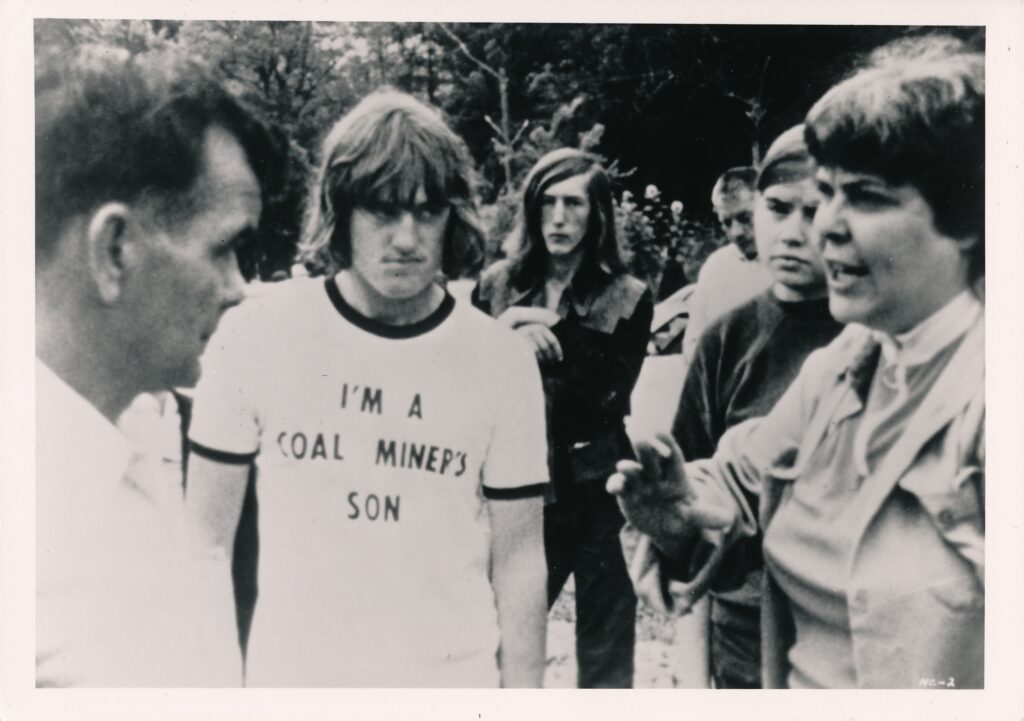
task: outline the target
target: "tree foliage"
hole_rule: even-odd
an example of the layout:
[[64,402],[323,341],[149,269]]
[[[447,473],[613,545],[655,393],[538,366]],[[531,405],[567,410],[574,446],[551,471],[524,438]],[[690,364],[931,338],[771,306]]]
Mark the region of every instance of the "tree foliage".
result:
[[[907,27],[642,25],[491,23],[338,23],[277,21],[36,20],[36,54],[57,56],[85,43],[117,46],[137,54],[170,47],[205,60],[229,86],[281,129],[290,169],[285,187],[267,204],[265,235],[246,262],[263,277],[289,265],[302,222],[303,204],[321,140],[333,123],[371,89],[388,84],[437,105],[467,144],[479,169],[481,197],[493,222],[488,251],[492,257],[511,224],[517,189],[530,166],[545,152],[559,146],[583,147],[607,159],[620,193],[641,196],[648,184],[660,189],[664,202],[619,209],[626,246],[638,275],[655,279],[666,261],[694,263],[719,241],[709,212],[709,192],[716,176],[728,167],[756,162],[762,147],[783,130],[800,121],[810,104],[865,52],[894,37],[930,31]],[[983,28],[947,29],[982,46]],[[665,215],[674,200],[687,209],[678,215]]]

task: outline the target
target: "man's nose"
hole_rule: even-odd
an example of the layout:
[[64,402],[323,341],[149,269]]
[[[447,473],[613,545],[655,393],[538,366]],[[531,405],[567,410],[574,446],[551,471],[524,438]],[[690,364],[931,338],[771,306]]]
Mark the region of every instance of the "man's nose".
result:
[[558,224],[564,223],[565,219],[565,204],[560,198],[553,203],[551,217],[553,223]]
[[242,275],[236,254],[235,261],[228,270],[224,287],[222,305],[225,310],[239,304],[245,297],[245,280]]
[[806,244],[811,232],[811,222],[801,214],[803,213],[793,212],[783,223],[781,238],[783,243],[789,247],[798,247]]
[[393,248],[402,251],[410,251],[416,247],[418,240],[418,231],[416,221],[412,212],[408,211],[403,211],[394,224],[391,231],[390,243]]

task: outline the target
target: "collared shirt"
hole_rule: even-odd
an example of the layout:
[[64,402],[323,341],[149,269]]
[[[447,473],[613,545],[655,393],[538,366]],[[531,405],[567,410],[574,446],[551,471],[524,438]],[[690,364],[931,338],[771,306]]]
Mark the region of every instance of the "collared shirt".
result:
[[[765,534],[764,552],[775,579],[789,599],[796,627],[796,642],[788,652],[792,669],[787,683],[792,687],[850,687],[858,685],[848,600],[850,586],[849,573],[857,543],[858,521],[877,495],[870,488],[888,481],[876,473],[953,357],[966,333],[981,319],[981,305],[968,293],[962,294],[907,333],[892,337],[875,332],[871,335],[883,348],[861,413],[852,415],[836,425],[830,443],[825,443],[819,453],[811,457],[787,501],[780,506]],[[913,548],[920,562],[934,530],[926,510],[898,493],[887,496],[878,515],[880,521],[892,515],[899,515],[905,548]],[[894,555],[892,573],[900,572],[898,557]]]
[[964,290],[941,308],[909,331],[894,336],[880,331],[872,331],[872,337],[881,346],[881,355],[876,373],[876,382],[884,384],[893,392],[884,404],[876,404],[867,408],[854,443],[854,461],[860,474],[866,476],[870,468],[868,461],[870,440],[878,436],[881,429],[907,404],[910,393],[908,374],[919,379],[926,376],[931,380],[933,374],[924,373],[922,367],[934,363],[938,358],[948,356],[947,350],[983,318],[983,309],[979,300],[970,291]]
[[37,362],[36,595],[36,686],[190,686],[232,683],[230,679],[213,674],[203,646],[183,555],[178,540],[182,496],[164,483],[168,476],[159,473],[159,459],[152,454],[134,452],[126,436],[41,362]]
[[700,337],[705,329],[718,318],[749,301],[767,289],[771,284],[771,276],[763,265],[755,259],[747,259],[736,246],[729,244],[715,251],[709,256],[701,270],[695,290],[689,304],[689,319],[683,343],[683,364],[688,366],[694,355]]

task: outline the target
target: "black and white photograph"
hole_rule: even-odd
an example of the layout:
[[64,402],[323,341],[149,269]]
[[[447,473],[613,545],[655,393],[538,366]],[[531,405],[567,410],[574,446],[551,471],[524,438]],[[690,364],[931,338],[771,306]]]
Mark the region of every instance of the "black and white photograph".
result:
[[4,3],[4,263],[2,714],[3,718],[634,718],[728,717],[753,711],[766,718],[1024,718],[1020,471],[1013,452],[1024,424],[1019,317],[1024,5],[999,1],[857,15],[851,8],[659,6],[632,14],[605,4],[511,10],[383,7],[376,17],[298,1],[295,7]]

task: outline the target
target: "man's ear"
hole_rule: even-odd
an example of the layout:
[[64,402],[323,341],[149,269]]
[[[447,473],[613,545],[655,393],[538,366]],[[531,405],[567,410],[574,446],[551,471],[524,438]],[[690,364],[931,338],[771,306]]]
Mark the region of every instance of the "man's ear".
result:
[[122,293],[124,281],[137,253],[138,230],[132,227],[132,211],[126,204],[116,202],[103,204],[90,217],[86,231],[86,259],[93,284],[102,302],[109,304],[116,302]]

